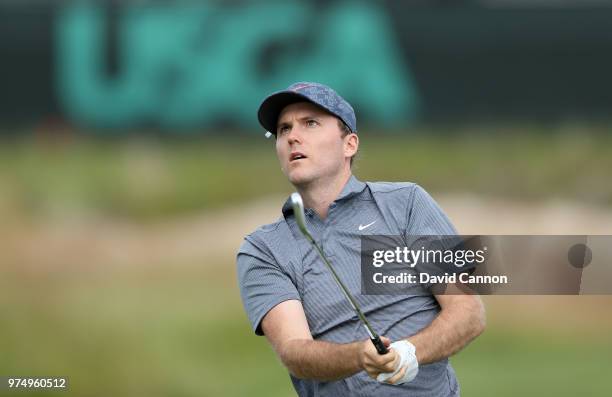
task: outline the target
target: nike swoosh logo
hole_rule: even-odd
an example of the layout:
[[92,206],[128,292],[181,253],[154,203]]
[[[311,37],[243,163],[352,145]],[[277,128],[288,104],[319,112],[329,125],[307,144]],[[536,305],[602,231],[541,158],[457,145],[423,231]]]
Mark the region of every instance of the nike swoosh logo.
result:
[[366,225],[362,225],[360,224],[358,228],[359,230],[360,231],[361,231],[367,228],[375,223],[377,221],[374,221]]

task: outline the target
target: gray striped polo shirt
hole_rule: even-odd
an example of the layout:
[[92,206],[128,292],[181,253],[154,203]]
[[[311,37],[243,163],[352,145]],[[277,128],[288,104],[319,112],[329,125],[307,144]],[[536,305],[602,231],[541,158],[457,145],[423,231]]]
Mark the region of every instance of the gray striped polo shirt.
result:
[[[327,217],[324,221],[311,209],[306,209],[307,227],[361,307],[375,330],[393,341],[411,336],[431,323],[441,309],[433,295],[361,295],[360,238],[361,234],[382,235],[403,235],[408,242],[415,235],[454,235],[456,231],[444,213],[430,196],[419,186],[413,183],[362,182],[352,176],[337,199],[330,206]],[[261,322],[266,313],[279,303],[288,300],[301,300],[313,339],[339,343],[346,343],[369,338],[360,322],[314,249],[299,231],[288,199],[282,209],[282,217],[276,222],[259,228],[244,239],[237,256],[238,281],[245,310],[256,334],[262,335]],[[447,359],[421,366],[415,381],[399,386],[383,384],[368,377],[365,370],[339,381],[323,382],[290,377],[299,396],[459,396],[459,388],[454,371]]]

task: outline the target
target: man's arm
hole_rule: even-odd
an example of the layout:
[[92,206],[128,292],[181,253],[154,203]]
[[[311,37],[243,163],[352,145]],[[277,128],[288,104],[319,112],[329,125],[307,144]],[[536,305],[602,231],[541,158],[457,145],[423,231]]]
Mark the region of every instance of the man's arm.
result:
[[[373,377],[381,372],[392,372],[397,365],[399,357],[393,350],[383,356],[379,355],[369,339],[345,344],[340,344],[313,340],[300,300],[288,300],[279,304],[269,311],[261,322],[264,333],[279,357],[290,373],[299,378],[323,381],[338,380],[352,375],[364,369]],[[402,376],[394,376],[389,383],[394,382]],[[388,346],[390,340],[383,338]]]
[[479,296],[467,294],[462,291],[455,285],[449,285],[446,294],[435,296],[441,307],[441,311],[431,324],[416,334],[406,339],[415,346],[417,359],[419,365],[435,362],[448,357],[456,353],[485,330],[485,313],[484,306]]

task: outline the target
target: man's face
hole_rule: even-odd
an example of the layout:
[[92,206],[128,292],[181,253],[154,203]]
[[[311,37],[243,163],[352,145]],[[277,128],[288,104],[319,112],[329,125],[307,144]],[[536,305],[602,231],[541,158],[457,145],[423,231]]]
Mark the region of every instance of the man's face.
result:
[[338,123],[338,119],[313,104],[306,102],[300,102],[286,106],[278,117],[276,136],[276,150],[282,170],[292,184],[297,186],[306,184],[321,178],[333,178],[346,170],[350,170],[349,158],[356,150],[356,137],[353,133],[344,137]]

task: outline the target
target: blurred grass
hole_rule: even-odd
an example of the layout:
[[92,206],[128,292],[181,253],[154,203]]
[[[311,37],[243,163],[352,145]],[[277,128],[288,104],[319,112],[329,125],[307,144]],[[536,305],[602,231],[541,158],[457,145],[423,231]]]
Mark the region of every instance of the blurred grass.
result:
[[[280,171],[275,155],[273,141],[241,135],[229,137],[167,141],[152,139],[111,140],[75,138],[54,141],[52,137],[0,142],[0,194],[5,206],[14,206],[25,213],[42,215],[80,211],[123,216],[138,220],[150,220],[233,203],[272,193],[288,193],[291,189]],[[393,135],[361,134],[361,149],[354,173],[367,180],[415,181],[432,191],[465,191],[470,193],[528,199],[555,197],[601,204],[612,204],[612,184],[608,183],[612,160],[612,135],[607,127],[529,127],[481,127],[424,129]]]
[[[0,375],[69,376],[71,395],[104,396],[294,396],[288,376],[264,338],[253,335],[241,307],[231,252],[226,263],[181,264],[169,263],[164,268],[135,264],[128,268],[92,268],[84,257],[82,269],[48,269],[43,262],[39,268],[0,265]],[[7,222],[12,213],[38,218],[97,215],[123,217],[130,221],[152,221],[204,209],[212,209],[273,193],[286,193],[291,190],[277,164],[272,141],[236,135],[196,140],[127,139],[123,140],[47,136],[0,142],[0,214],[7,233],[22,224]],[[557,127],[529,126],[514,127],[430,128],[399,135],[360,134],[362,144],[355,171],[359,178],[373,180],[413,180],[433,191],[457,191],[522,199],[557,198],[612,205],[612,186],[609,182],[609,171],[612,167],[612,136],[607,128],[565,125]],[[544,317],[539,325],[522,321],[509,325],[493,319],[484,335],[452,359],[465,396],[514,395],[607,396],[612,342],[610,326],[595,323],[576,328],[548,326]],[[578,313],[566,312],[569,323]],[[20,396],[40,393],[16,392]]]
[[[0,278],[3,298],[0,302],[3,324],[0,328],[0,374],[21,375],[66,376],[70,378],[70,395],[107,396],[287,396],[294,395],[288,376],[264,338],[255,336],[251,331],[241,307],[231,264],[224,266],[210,264],[204,269],[170,266],[166,269],[98,271],[93,274],[30,274],[3,272]],[[465,396],[514,395],[607,396],[612,344],[609,328],[593,326],[564,329],[520,323],[510,326],[492,319],[486,332],[452,360]],[[37,395],[41,392],[18,392],[13,395]],[[571,319],[577,315],[567,310],[566,316]],[[51,392],[44,395],[65,395]]]
[[261,146],[253,150],[246,145],[232,144],[225,141],[200,141],[194,142],[178,141],[161,143],[150,140],[125,141],[99,140],[80,140],[59,144],[24,141],[0,145],[0,184],[13,202],[18,203],[25,212],[34,214],[63,213],[66,209],[72,212],[98,212],[146,220],[239,201],[251,194],[257,194],[278,188],[280,181],[265,176],[277,168],[273,158],[263,154],[264,150]]
[[[462,395],[469,396],[570,396],[583,395],[604,397],[609,394],[609,374],[611,367],[609,358],[612,353],[612,340],[609,336],[610,329],[602,329],[595,331],[589,327],[582,327],[583,333],[577,334],[570,333],[565,330],[551,327],[547,330],[534,330],[530,324],[524,323],[508,329],[498,324],[492,324],[485,333],[463,351],[451,359],[462,388]],[[571,319],[572,313],[567,314]]]
[[291,387],[278,361],[265,340],[254,336],[243,313],[233,277],[227,269],[211,272],[189,273],[148,270],[146,274],[127,270],[115,273],[61,277],[58,273],[48,276],[0,273],[4,300],[0,300],[3,325],[0,329],[0,374],[14,375],[69,376],[70,395],[107,396],[196,396],[242,396],[247,395],[286,396]]

